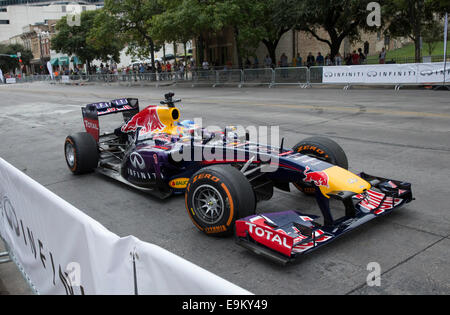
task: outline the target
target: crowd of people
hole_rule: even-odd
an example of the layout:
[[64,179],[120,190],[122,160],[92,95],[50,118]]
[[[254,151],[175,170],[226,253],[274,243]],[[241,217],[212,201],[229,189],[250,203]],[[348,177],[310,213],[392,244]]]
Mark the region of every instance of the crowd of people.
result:
[[[55,76],[66,75],[113,75],[142,76],[151,74],[155,74],[158,80],[166,80],[181,79],[188,76],[188,73],[197,70],[203,71],[214,70],[230,70],[237,67],[230,60],[221,66],[218,61],[210,64],[206,59],[197,64],[193,58],[185,60],[179,59],[163,61],[157,60],[154,67],[149,63],[137,63],[121,68],[115,63],[108,64],[92,65],[86,73],[84,67],[75,66],[70,69],[66,66],[56,66],[54,69]],[[323,55],[320,51],[314,56],[311,51],[304,59],[299,53],[291,60],[287,57],[286,53],[282,53],[278,62],[274,62],[268,54],[261,62],[256,56],[246,58],[242,65],[244,69],[278,68],[293,67],[332,66],[349,65],[362,65],[367,64],[367,57],[361,48],[343,56],[338,52],[333,58],[330,53]],[[386,50],[383,48],[378,57],[380,65],[386,63]]]

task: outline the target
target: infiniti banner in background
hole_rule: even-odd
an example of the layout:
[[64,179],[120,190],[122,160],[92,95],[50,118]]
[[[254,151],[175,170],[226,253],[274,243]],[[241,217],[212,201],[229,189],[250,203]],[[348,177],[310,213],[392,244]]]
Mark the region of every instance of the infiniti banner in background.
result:
[[450,82],[450,70],[448,66],[447,66],[444,73],[444,71],[445,64],[443,62],[441,63],[418,64],[418,78],[417,83],[444,83],[444,74],[445,73],[445,82]]
[[[429,63],[427,64],[395,64],[373,65],[343,66],[337,66],[323,67],[323,83],[344,84],[406,84],[429,83],[442,83],[444,79],[444,63]],[[449,82],[450,69],[446,69],[447,75],[447,82]]]
[[6,243],[14,262],[19,266],[35,292],[41,294],[67,294],[71,295],[96,294],[163,294],[236,295],[251,293],[167,251],[157,246],[143,242],[131,236],[122,238],[109,231],[99,223],[48,190],[0,158],[0,236]]

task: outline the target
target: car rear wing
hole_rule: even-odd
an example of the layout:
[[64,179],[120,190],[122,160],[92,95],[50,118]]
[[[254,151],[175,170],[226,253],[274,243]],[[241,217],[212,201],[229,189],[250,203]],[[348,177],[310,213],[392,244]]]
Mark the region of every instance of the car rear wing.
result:
[[107,102],[101,102],[89,104],[82,108],[82,112],[84,124],[87,132],[92,135],[98,143],[100,136],[100,132],[99,117],[115,114],[122,113],[125,123],[129,121],[133,117],[140,112],[138,99],[134,98],[121,98],[123,99],[118,99]]

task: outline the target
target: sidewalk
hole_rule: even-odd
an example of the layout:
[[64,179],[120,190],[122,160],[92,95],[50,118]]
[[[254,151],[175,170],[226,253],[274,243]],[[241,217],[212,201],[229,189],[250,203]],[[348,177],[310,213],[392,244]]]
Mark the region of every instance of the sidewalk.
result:
[[[0,295],[31,295],[32,292],[23,278],[16,265],[11,260],[11,262],[0,264]],[[0,239],[0,252],[4,252],[5,248],[3,243]]]

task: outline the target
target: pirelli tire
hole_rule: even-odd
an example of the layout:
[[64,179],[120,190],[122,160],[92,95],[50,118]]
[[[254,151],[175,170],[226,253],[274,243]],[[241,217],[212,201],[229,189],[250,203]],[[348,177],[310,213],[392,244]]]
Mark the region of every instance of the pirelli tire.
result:
[[[311,156],[348,170],[349,166],[348,159],[345,152],[339,144],[332,140],[326,137],[315,136],[305,139],[292,148],[294,152],[297,152],[302,154]],[[293,185],[300,191],[307,195],[315,195],[315,186],[311,183],[298,182]]]
[[93,136],[88,133],[82,132],[83,133],[78,133],[68,136],[65,141],[64,151],[65,153],[66,162],[69,168],[75,175],[79,175],[89,173],[94,171],[98,167],[99,159],[99,155],[97,143],[93,137]]
[[255,195],[251,185],[247,179],[240,171],[233,167],[228,165],[217,165],[202,169],[191,177],[185,192],[186,209],[194,225],[201,231],[210,236],[228,236],[233,234],[236,220],[255,214],[256,202]]

